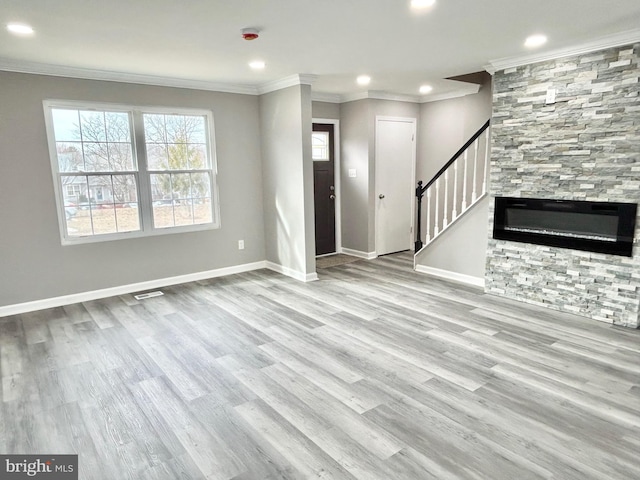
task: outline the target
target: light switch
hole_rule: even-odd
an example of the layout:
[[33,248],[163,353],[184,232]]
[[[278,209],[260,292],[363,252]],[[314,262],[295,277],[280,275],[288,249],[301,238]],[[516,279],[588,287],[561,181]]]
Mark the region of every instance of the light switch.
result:
[[355,178],[357,176],[356,173],[356,169],[349,169],[348,172],[348,176],[352,178]]
[[549,88],[546,93],[546,104],[551,104],[555,103],[556,99],[556,90],[552,88]]

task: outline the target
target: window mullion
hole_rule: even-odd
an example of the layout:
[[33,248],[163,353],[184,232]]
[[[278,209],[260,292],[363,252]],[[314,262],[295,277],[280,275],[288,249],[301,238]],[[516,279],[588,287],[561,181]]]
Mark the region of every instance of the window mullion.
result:
[[139,191],[139,200],[141,219],[141,229],[145,232],[149,232],[153,230],[152,204],[152,192],[149,172],[148,171],[148,161],[145,143],[144,120],[141,111],[132,111],[133,139],[135,147],[138,170],[137,179]]
[[174,174],[180,174],[203,173],[211,173],[212,171],[209,167],[204,169],[182,169],[160,170],[152,170],[147,173],[152,174],[165,174],[169,173]]

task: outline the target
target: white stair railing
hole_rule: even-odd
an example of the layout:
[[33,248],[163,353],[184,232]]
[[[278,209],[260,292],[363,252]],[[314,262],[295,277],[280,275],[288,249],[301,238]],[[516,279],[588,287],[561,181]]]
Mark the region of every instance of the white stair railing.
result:
[[[426,247],[451,226],[486,195],[486,190],[489,160],[489,122],[488,120],[433,178],[423,188],[422,181],[418,183],[416,194],[418,201],[418,214],[417,231],[419,236],[416,241],[416,255],[420,249]],[[422,214],[422,198],[427,195],[426,212]],[[422,216],[425,220],[425,231],[421,232]],[[463,171],[461,180],[459,171]]]

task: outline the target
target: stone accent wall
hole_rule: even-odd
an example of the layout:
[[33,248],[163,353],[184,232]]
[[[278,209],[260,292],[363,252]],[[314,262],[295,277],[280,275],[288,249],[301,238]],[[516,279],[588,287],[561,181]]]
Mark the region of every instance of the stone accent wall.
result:
[[[639,44],[508,69],[494,74],[490,194],[496,196],[627,202],[640,203],[640,71],[639,64],[640,44]],[[593,319],[638,328],[640,308],[640,217],[637,221],[633,254],[632,258],[489,239],[486,274],[486,292],[586,316]],[[556,89],[556,103],[545,104],[546,93],[549,88]],[[493,205],[490,211],[490,237],[493,227]]]

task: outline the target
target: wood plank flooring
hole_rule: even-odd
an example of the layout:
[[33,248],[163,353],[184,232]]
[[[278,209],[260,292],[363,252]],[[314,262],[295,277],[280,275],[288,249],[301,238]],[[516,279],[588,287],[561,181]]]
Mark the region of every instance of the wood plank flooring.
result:
[[307,284],[264,270],[162,289],[166,296],[139,301],[128,295],[0,319],[0,366],[1,370],[0,453],[79,453],[80,479],[206,479],[219,480],[344,479],[380,480],[423,479],[527,480],[532,479],[592,480],[640,478],[640,333],[485,295],[480,291],[413,273],[410,255],[399,254],[320,270],[320,280]]

